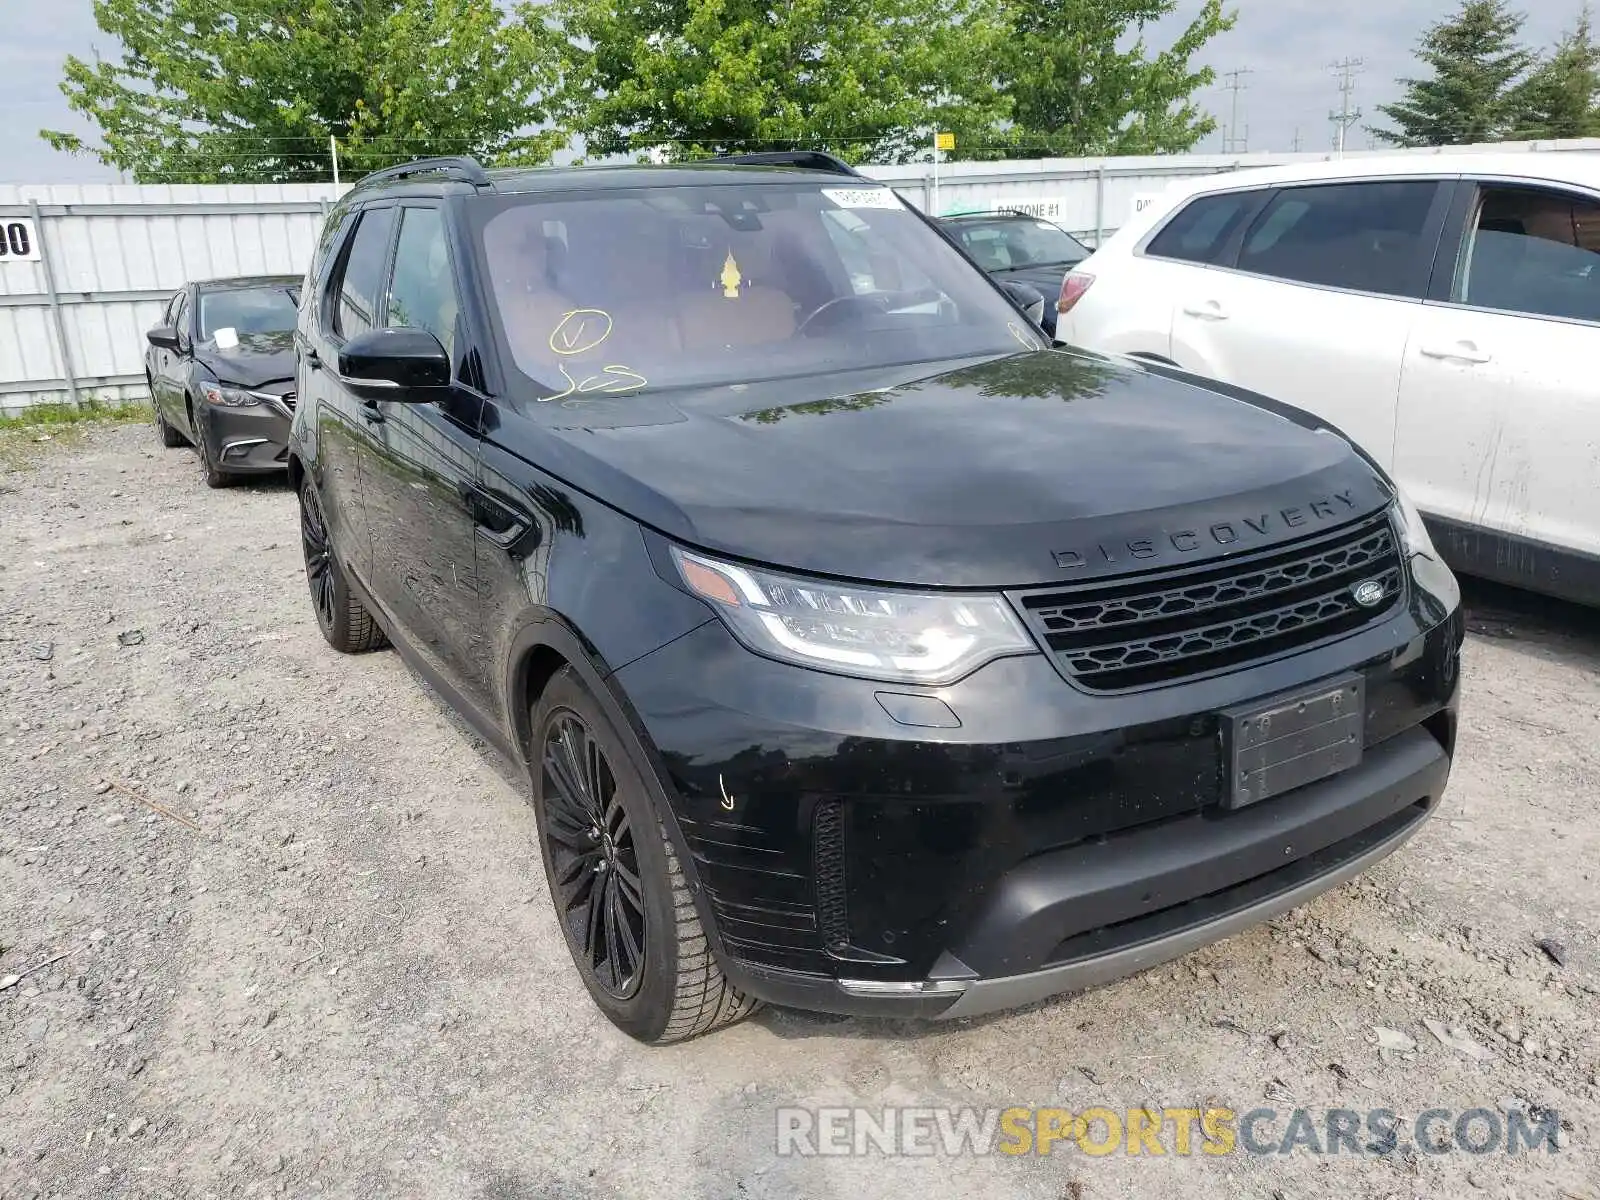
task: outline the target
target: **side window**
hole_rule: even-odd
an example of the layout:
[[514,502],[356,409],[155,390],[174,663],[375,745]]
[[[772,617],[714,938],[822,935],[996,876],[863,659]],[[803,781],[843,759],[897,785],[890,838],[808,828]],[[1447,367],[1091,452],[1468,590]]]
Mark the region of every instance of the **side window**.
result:
[[453,353],[458,306],[442,212],[433,207],[408,207],[403,209],[393,271],[389,288],[386,324],[391,327],[408,327],[425,329],[434,334],[449,352]]
[[1537,316],[1600,321],[1600,204],[1570,195],[1527,188],[1486,188],[1458,270],[1454,298],[1464,304]]
[[345,211],[336,210],[325,219],[308,268],[301,294],[302,304],[307,304],[317,293],[317,285],[321,278],[322,271],[331,250],[336,243],[338,235],[345,222]]
[[1233,192],[1225,194],[1199,197],[1182,208],[1148,244],[1145,251],[1147,255],[1199,263],[1216,263],[1239,224],[1253,208],[1259,196],[1258,192]]
[[1423,245],[1438,184],[1432,180],[1335,184],[1284,188],[1273,198],[1247,232],[1236,265],[1240,270],[1287,280],[1419,299],[1424,293],[1432,247]]
[[188,331],[186,327],[188,311],[188,295],[185,291],[178,296],[172,318],[172,325],[180,335],[186,335]]
[[170,326],[174,325],[179,304],[186,292],[181,291],[170,298],[164,309],[160,323]]
[[336,278],[333,329],[340,337],[347,338],[374,328],[378,318],[378,308],[395,208],[370,210],[361,216]]

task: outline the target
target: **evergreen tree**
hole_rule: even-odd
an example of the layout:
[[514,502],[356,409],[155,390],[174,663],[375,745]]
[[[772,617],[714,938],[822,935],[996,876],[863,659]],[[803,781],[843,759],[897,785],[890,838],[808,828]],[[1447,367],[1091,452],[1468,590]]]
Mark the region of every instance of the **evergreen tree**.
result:
[[1590,10],[1585,6],[1574,29],[1557,46],[1548,59],[1538,66],[1518,89],[1514,98],[1518,110],[1515,137],[1525,139],[1574,138],[1600,136],[1600,47],[1593,38]]
[[1520,105],[1518,85],[1536,57],[1517,40],[1526,17],[1509,9],[1504,0],[1465,0],[1457,14],[1431,27],[1422,38],[1418,56],[1434,71],[1430,79],[1403,79],[1407,93],[1399,102],[1378,107],[1396,128],[1372,130],[1381,139],[1400,146],[1435,146],[1496,141],[1508,137],[1516,125]]

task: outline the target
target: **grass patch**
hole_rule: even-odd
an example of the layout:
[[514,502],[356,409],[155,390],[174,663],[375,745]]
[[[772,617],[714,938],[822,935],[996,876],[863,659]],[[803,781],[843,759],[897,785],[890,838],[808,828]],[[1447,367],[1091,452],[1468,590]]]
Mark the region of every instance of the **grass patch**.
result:
[[[0,475],[23,471],[35,465],[41,452],[49,446],[76,445],[87,430],[96,425],[112,425],[152,421],[152,410],[148,403],[109,404],[93,396],[84,399],[77,408],[64,404],[34,405],[13,416],[0,415]],[[0,492],[14,491],[0,478]]]
[[130,423],[152,420],[152,411],[148,403],[140,402],[111,404],[91,396],[83,399],[77,408],[65,403],[56,403],[31,406],[14,415],[0,415],[0,431],[52,426],[72,425],[90,422]]

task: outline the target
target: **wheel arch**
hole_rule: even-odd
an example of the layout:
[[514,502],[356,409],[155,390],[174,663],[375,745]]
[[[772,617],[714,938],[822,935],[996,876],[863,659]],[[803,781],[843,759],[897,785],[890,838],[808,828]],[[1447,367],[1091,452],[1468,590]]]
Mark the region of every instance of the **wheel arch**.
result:
[[506,673],[506,708],[513,747],[521,756],[531,792],[539,759],[532,744],[532,713],[549,682],[564,668],[570,668],[625,735],[623,740],[635,769],[655,792],[663,827],[671,840],[694,899],[709,946],[726,975],[736,977],[731,957],[722,941],[721,930],[700,879],[697,861],[679,823],[671,776],[635,708],[614,679],[614,668],[608,665],[597,648],[576,625],[555,610],[545,609],[530,615],[511,640]]

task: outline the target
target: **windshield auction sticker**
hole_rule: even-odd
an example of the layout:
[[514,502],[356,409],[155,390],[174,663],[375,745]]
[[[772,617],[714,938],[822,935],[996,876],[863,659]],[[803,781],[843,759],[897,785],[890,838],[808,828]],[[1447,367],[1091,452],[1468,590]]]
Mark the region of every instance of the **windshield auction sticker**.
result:
[[899,197],[889,188],[875,187],[873,188],[824,188],[821,193],[836,205],[843,208],[893,210],[903,207]]

